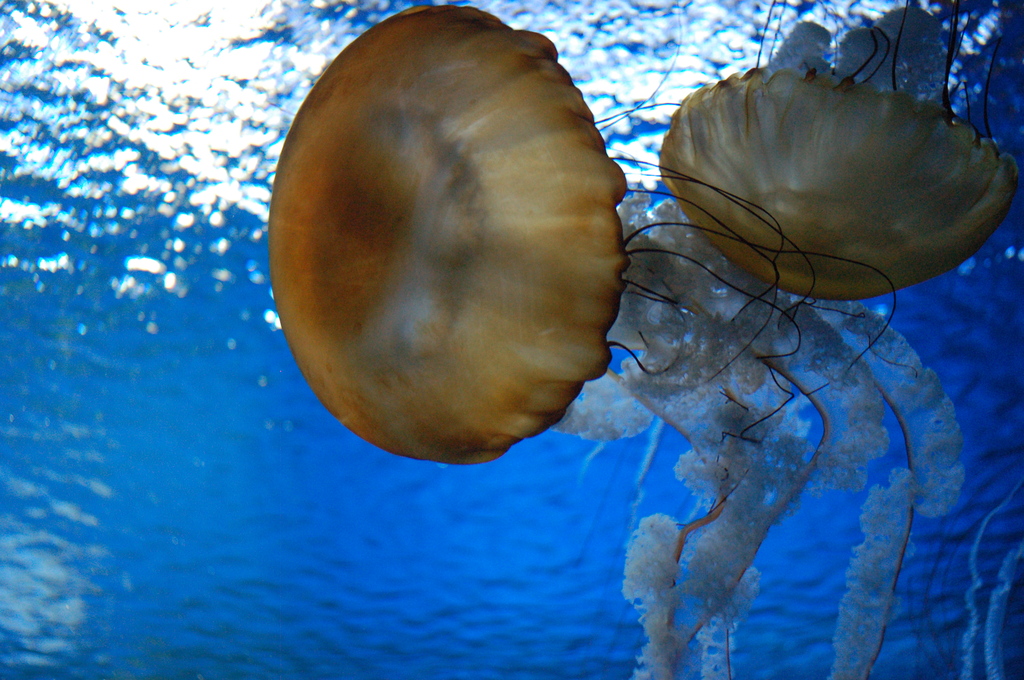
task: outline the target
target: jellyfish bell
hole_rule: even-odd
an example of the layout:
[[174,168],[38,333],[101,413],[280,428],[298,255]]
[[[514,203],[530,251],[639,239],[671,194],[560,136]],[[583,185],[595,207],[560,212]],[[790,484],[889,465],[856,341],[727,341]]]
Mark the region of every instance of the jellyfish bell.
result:
[[625,193],[624,175],[606,153],[592,116],[550,42],[539,34],[511,29],[489,14],[468,7],[413,7],[369,29],[338,56],[316,83],[293,121],[278,164],[269,219],[271,281],[282,328],[303,375],[326,408],[354,433],[391,453],[449,463],[473,463],[495,459],[520,439],[539,433],[560,419],[585,382],[603,374],[611,357],[605,337],[616,316],[626,262],[615,208]]
[[830,299],[860,299],[888,293],[951,270],[975,252],[1007,215],[1019,175],[1014,159],[934,100],[942,90],[944,55],[937,20],[916,7],[887,14],[874,28],[852,31],[840,46],[835,75],[822,71],[821,36],[805,24],[779,51],[782,63],[736,75],[693,93],[675,113],[662,150],[663,179],[688,215],[732,261],[761,280],[797,294]]

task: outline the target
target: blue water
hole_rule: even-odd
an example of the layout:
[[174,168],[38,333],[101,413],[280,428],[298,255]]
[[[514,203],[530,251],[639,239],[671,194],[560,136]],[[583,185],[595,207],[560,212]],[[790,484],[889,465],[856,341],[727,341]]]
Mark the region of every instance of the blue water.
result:
[[[0,679],[66,678],[446,680],[628,678],[643,640],[634,610],[619,594],[627,534],[635,516],[676,512],[687,500],[671,469],[683,440],[668,434],[640,491],[633,483],[648,437],[611,443],[585,465],[593,444],[552,432],[523,443],[492,464],[462,468],[406,460],[382,453],[351,435],[327,414],[304,383],[276,326],[267,273],[265,214],[271,172],[286,124],[316,73],[356,32],[403,6],[384,2],[322,7],[298,1],[210,11],[211,4],[140,2],[128,12],[82,3],[0,2],[0,518]],[[915,550],[898,583],[901,604],[873,678],[958,678],[971,545],[980,522],[1024,475],[1024,200],[1018,200],[1006,222],[967,267],[898,294],[893,324],[938,374],[956,406],[965,439],[967,479],[961,501],[948,518],[915,522]],[[671,87],[752,65],[765,9],[752,1],[688,3],[491,3],[482,7],[517,25],[547,32],[598,112],[639,101],[669,71],[660,100],[671,99]],[[758,558],[762,594],[735,638],[734,671],[737,678],[826,678],[831,661],[830,642],[850,548],[861,541],[857,520],[864,493],[809,499],[770,535]],[[1024,13],[1006,6],[988,114],[1000,147],[1024,160]],[[982,618],[1002,560],[1024,538],[1024,490],[991,519],[977,555]],[[1024,569],[1017,565],[1002,635],[1007,678],[1024,678]],[[608,132],[616,143],[634,153],[656,148],[658,123],[636,121]],[[899,3],[831,2],[813,9],[839,25],[849,13]],[[963,68],[973,82],[982,82],[990,53],[966,43]],[[991,1],[965,3],[989,31]]]

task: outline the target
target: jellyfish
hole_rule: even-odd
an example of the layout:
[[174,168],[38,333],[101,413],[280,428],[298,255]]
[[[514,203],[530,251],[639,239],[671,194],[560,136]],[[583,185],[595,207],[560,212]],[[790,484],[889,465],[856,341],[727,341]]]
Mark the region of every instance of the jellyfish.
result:
[[591,114],[548,39],[534,32],[514,31],[489,14],[467,7],[415,7],[377,24],[347,47],[316,82],[290,127],[278,165],[269,216],[270,266],[274,296],[284,333],[304,377],[326,408],[354,433],[391,453],[449,463],[473,463],[495,459],[520,439],[538,434],[560,419],[585,382],[603,374],[611,357],[605,337],[617,313],[625,263],[616,208],[625,191],[624,174],[608,156]]
[[834,73],[823,57],[831,38],[823,27],[810,23],[799,24],[771,64],[700,89],[685,100],[675,113],[661,152],[664,179],[687,213],[731,260],[760,279],[797,294],[829,299],[861,299],[884,294],[932,278],[959,265],[979,248],[1007,215],[1019,176],[1015,160],[950,111],[945,87],[946,61],[939,20],[916,6],[889,12],[872,27],[850,31],[839,46]]
[[[302,373],[326,408],[355,433],[392,453],[443,462],[472,463],[495,459],[518,441],[550,427],[600,440],[631,436],[659,419],[689,440],[676,465],[677,476],[697,501],[691,517],[656,515],[642,520],[629,545],[623,593],[638,607],[648,637],[635,678],[728,677],[728,641],[760,588],[754,559],[766,534],[809,493],[864,488],[867,463],[887,451],[886,408],[894,412],[907,453],[885,484],[871,489],[860,520],[865,536],[851,559],[834,638],[836,679],[867,678],[883,639],[915,515],[942,516],[956,501],[963,478],[960,429],[940,381],[885,319],[849,298],[887,291],[952,266],[949,257],[967,256],[1005,210],[1017,175],[1012,160],[972,133],[969,152],[963,150],[966,126],[913,101],[901,90],[880,106],[873,86],[819,77],[751,76],[747,82],[786,83],[796,101],[805,83],[818,100],[847,94],[907,125],[913,153],[893,167],[842,156],[845,188],[873,185],[875,172],[912,174],[923,161],[921,146],[936,141],[945,151],[911,186],[944,186],[957,171],[973,200],[951,198],[956,233],[902,242],[896,237],[830,231],[825,243],[847,239],[836,251],[789,232],[785,192],[757,194],[730,174],[701,177],[682,163],[680,122],[692,118],[686,104],[665,141],[665,180],[679,199],[654,204],[640,192],[625,199],[623,172],[608,157],[592,117],[549,41],[470,8],[435,7],[410,9],[374,27],[344,50],[315,85],[288,134],[278,168],[270,214],[271,277],[282,326]],[[848,214],[878,208],[862,197],[824,196],[820,213]],[[891,193],[876,200],[935,214],[934,208]],[[876,258],[880,237],[897,252],[898,268]],[[612,371],[609,346],[624,348],[629,355]],[[915,213],[896,225],[910,230],[927,219]],[[810,60],[802,46],[790,44],[780,52]],[[741,223],[751,215],[764,233],[746,233]],[[929,134],[911,134],[920,111]],[[829,306],[812,305],[811,296],[839,298]],[[853,124],[846,104],[828,109]],[[969,241],[951,256],[945,243]],[[740,91],[742,80],[719,89]]]
[[[662,151],[663,176],[677,201],[652,205],[645,197],[631,196],[620,206],[630,266],[620,314],[608,337],[634,355],[620,369],[587,386],[558,428],[601,439],[628,435],[641,409],[682,433],[691,446],[678,459],[675,472],[697,502],[689,517],[655,515],[642,520],[628,548],[623,594],[637,606],[648,639],[635,679],[728,678],[730,640],[760,589],[754,558],[771,527],[784,519],[806,494],[865,488],[867,464],[888,450],[885,410],[893,412],[905,450],[904,462],[892,467],[886,484],[872,486],[859,518],[865,540],[852,553],[833,639],[832,679],[868,678],[895,608],[894,588],[908,553],[914,516],[941,517],[954,506],[965,474],[959,456],[962,441],[954,409],[935,375],[885,319],[852,300],[894,290],[945,271],[972,253],[1005,216],[1018,179],[1015,162],[937,104],[919,102],[907,92],[938,92],[932,77],[943,74],[937,20],[914,10],[887,15],[873,28],[849,36],[840,51],[840,67],[856,63],[896,77],[900,91],[883,92],[875,85],[827,75],[821,54],[822,28],[804,23],[780,50],[778,62],[697,92],[675,114]],[[853,47],[877,43],[896,24],[906,32],[899,60]],[[940,68],[917,72],[922,62],[934,64],[937,44]],[[836,299],[827,305],[812,304],[811,297]],[[805,74],[783,68],[788,64],[809,69]]]

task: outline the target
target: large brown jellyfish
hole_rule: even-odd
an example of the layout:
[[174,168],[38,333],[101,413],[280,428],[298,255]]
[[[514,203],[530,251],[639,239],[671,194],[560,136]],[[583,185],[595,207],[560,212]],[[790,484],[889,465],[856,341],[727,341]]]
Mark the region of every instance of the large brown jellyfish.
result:
[[450,463],[473,463],[495,459],[522,438],[535,435],[559,420],[585,381],[603,375],[611,356],[604,337],[616,316],[625,261],[615,207],[625,192],[624,175],[608,156],[591,114],[548,39],[536,33],[512,30],[490,14],[466,7],[415,7],[376,25],[346,48],[319,79],[293,121],[278,164],[269,219],[271,278],[282,327],[304,377],[327,409],[357,435],[395,454]]
[[871,29],[852,30],[840,45],[835,72],[829,73],[821,51],[829,42],[827,31],[813,24],[802,24],[780,51],[781,62],[697,90],[676,112],[662,150],[663,178],[686,212],[733,262],[768,283],[797,294],[830,299],[859,299],[887,293],[929,279],[954,267],[974,253],[1007,215],[1018,178],[1016,162],[940,102],[945,61],[938,20],[916,7],[888,14]]

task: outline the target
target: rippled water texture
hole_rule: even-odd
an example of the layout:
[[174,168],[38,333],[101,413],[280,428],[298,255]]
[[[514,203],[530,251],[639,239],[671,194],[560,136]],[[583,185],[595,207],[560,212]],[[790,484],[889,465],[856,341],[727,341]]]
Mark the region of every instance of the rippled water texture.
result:
[[[317,74],[355,34],[406,5],[286,0],[225,3],[160,0],[0,1],[0,550],[0,678],[333,678],[385,680],[628,678],[642,640],[635,614],[619,593],[627,532],[636,515],[675,511],[687,502],[670,470],[682,441],[666,435],[639,500],[634,482],[647,435],[606,446],[585,466],[591,445],[565,435],[544,434],[485,467],[449,468],[387,456],[348,434],[319,405],[295,368],[279,329],[267,277],[266,218],[273,169],[288,122]],[[957,408],[966,439],[967,486],[951,518],[915,525],[915,553],[899,584],[902,605],[873,678],[958,678],[971,547],[981,523],[1024,474],[1024,310],[1024,217],[1019,199],[1008,220],[981,252],[958,271],[899,294],[894,324],[941,377]],[[554,40],[599,119],[646,100],[677,101],[692,87],[754,64],[767,7],[752,0],[649,2],[484,2],[480,6],[517,27],[542,31]],[[849,547],[859,542],[859,496],[810,499],[771,535],[758,560],[763,593],[734,641],[734,677],[824,678]],[[1005,35],[987,112],[1001,146],[1023,159],[1024,16],[1014,8],[999,22],[991,0],[964,3],[973,16],[958,70],[983,83],[994,32]],[[976,601],[983,617],[1002,562],[1024,537],[1024,491],[992,515],[978,544]],[[605,129],[615,154],[652,160],[672,107],[657,107]],[[1024,678],[1024,593],[1020,564],[1011,579],[1004,635],[1007,677]],[[840,1],[800,7],[832,28],[854,23],[899,3]],[[789,7],[781,20],[790,26],[799,12]]]

